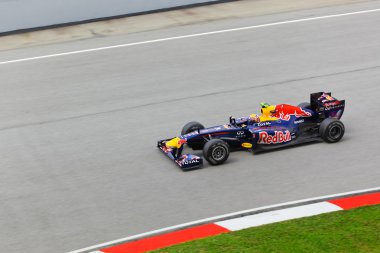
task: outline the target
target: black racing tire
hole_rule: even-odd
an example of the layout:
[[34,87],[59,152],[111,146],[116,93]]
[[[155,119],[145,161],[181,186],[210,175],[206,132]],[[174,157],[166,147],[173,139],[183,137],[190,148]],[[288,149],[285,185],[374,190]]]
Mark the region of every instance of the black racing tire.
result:
[[319,128],[319,131],[320,135],[325,142],[329,143],[333,143],[337,142],[341,140],[345,132],[345,128],[343,123],[339,120],[335,118],[327,118],[322,121],[322,122]]
[[229,145],[225,142],[223,140],[217,139],[212,139],[205,144],[203,148],[203,154],[205,159],[212,165],[219,165],[223,163],[228,159],[229,155]]
[[188,123],[182,128],[181,135],[184,135],[197,130],[203,129],[205,128],[201,123],[194,121]]
[[311,109],[311,104],[308,102],[303,102],[299,104],[298,107],[309,109]]

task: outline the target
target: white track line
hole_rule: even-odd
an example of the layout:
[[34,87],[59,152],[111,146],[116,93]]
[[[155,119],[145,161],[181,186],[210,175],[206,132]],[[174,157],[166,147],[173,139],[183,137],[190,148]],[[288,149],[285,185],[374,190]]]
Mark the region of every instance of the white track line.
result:
[[317,203],[298,206],[290,208],[283,209],[246,216],[239,218],[231,219],[219,222],[214,223],[231,231],[235,231],[244,229],[273,223],[278,222],[285,221],[293,219],[306,217],[335,211],[343,210],[343,209],[333,204],[326,202],[321,202]]
[[329,195],[288,202],[251,209],[241,211],[199,220],[169,227],[148,232],[115,240],[88,247],[81,249],[72,251],[67,253],[81,253],[89,251],[107,247],[111,245],[117,244],[134,240],[159,234],[166,232],[173,231],[185,228],[202,224],[209,223],[220,220],[224,220],[233,217],[244,216],[250,213],[262,211],[268,209],[285,207],[286,206],[305,203],[305,202],[316,201],[327,199],[332,199],[349,195],[365,193],[369,192],[380,191],[380,186],[375,188],[365,189],[361,190]]
[[139,45],[157,43],[162,42],[189,38],[206,36],[216,34],[232,32],[253,29],[267,27],[289,24],[296,23],[312,21],[347,16],[379,12],[380,9],[372,9],[368,10],[337,14],[322,16],[307,18],[292,20],[270,23],[229,29],[201,33],[172,37],[157,39],[132,43],[122,44],[111,46],[89,49],[67,52],[27,58],[6,61],[0,62],[0,65],[14,63],[30,61],[43,59],[64,56],[84,53],[93,52],[112,49],[118,48],[135,46]]

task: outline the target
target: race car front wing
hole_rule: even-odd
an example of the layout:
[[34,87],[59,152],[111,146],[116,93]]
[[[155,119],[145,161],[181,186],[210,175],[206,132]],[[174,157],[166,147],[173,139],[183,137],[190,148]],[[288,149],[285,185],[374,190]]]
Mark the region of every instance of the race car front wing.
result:
[[182,169],[185,171],[200,168],[203,164],[203,160],[201,157],[191,154],[182,154],[183,148],[183,144],[185,143],[182,143],[176,147],[171,146],[167,145],[167,142],[174,140],[172,139],[164,139],[166,140],[161,140],[157,142],[157,147],[163,152],[172,160]]

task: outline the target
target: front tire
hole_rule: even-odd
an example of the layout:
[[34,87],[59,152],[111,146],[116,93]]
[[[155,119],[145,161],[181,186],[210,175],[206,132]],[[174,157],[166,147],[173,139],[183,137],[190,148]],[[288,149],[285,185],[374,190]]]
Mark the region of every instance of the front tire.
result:
[[229,145],[225,142],[223,140],[217,139],[212,139],[205,144],[203,150],[203,154],[206,160],[212,165],[219,165],[223,163],[228,159],[229,155]]
[[182,128],[181,135],[184,135],[197,130],[203,129],[205,128],[201,123],[194,121],[188,123]]
[[343,123],[339,120],[335,118],[327,118],[322,121],[319,130],[320,135],[324,141],[330,143],[334,143],[340,141],[343,136],[345,132],[345,128]]

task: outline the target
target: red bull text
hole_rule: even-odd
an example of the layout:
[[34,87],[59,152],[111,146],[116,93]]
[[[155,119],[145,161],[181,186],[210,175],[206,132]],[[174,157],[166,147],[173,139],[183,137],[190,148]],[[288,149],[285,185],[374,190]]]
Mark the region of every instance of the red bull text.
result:
[[274,135],[271,135],[266,132],[260,132],[259,135],[259,139],[258,144],[277,144],[287,142],[291,140],[291,135],[289,131],[281,132],[283,131],[276,131],[275,130]]

